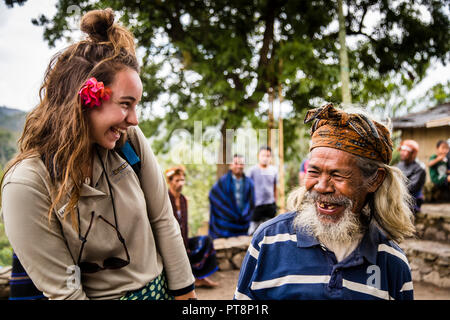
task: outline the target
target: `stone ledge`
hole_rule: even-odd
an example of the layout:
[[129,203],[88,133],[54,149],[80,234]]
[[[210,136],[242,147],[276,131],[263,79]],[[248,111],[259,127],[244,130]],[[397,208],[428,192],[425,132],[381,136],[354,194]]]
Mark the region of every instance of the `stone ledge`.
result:
[[430,217],[431,218],[442,218],[445,220],[450,222],[450,203],[433,204],[429,203],[424,203],[421,207],[421,211],[417,214],[421,215],[425,215]]
[[416,234],[418,238],[425,240],[439,241],[445,243],[450,242],[450,204],[446,203],[444,204],[424,204],[421,208],[421,212],[417,213],[415,220]]
[[406,240],[399,245],[404,251],[408,258],[412,273],[413,281],[420,281],[430,283],[436,286],[444,288],[450,288],[450,245],[433,241],[421,240]]
[[220,271],[230,270],[239,270],[241,266],[249,245],[250,245],[252,237],[248,236],[238,236],[240,237],[220,238],[214,240],[214,248],[216,252],[216,255]]
[[10,266],[6,266],[8,267],[0,267],[0,300],[7,299],[9,298],[9,282],[11,274],[12,267]]

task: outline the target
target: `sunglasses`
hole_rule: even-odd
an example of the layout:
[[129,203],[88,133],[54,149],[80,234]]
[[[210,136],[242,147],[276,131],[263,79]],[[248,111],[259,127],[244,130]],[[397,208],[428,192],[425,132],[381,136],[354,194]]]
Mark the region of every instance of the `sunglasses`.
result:
[[94,273],[102,270],[111,269],[118,269],[122,268],[126,266],[130,263],[130,256],[124,239],[119,231],[113,195],[110,182],[107,174],[104,165],[97,148],[97,152],[104,171],[110,192],[114,216],[115,221],[115,225],[106,220],[101,214],[97,217],[102,220],[112,227],[113,227],[117,235],[119,240],[122,244],[124,248],[126,254],[127,260],[122,259],[117,257],[112,257],[108,258],[103,261],[103,266],[101,266],[96,263],[84,261],[81,261],[82,255],[87,238],[93,222],[94,216],[94,211],[91,212],[91,217],[89,225],[87,230],[84,236],[81,235],[81,231],[80,216],[79,210],[77,207],[78,217],[78,232],[79,238],[82,242],[77,262],[78,268],[79,266],[81,272],[86,273]]
[[118,269],[122,268],[126,266],[130,263],[130,258],[128,250],[126,246],[125,241],[120,232],[115,226],[108,221],[100,214],[98,218],[102,220],[115,229],[119,240],[122,244],[124,248],[127,258],[127,260],[122,259],[117,257],[112,257],[108,258],[103,261],[103,266],[101,266],[96,263],[84,261],[81,261],[82,255],[84,248],[85,244],[87,241],[87,237],[91,228],[94,216],[94,212],[91,212],[91,217],[90,221],[89,226],[84,236],[81,235],[80,228],[79,231],[79,238],[82,242],[78,258],[77,264],[80,269],[82,273],[94,273],[102,270],[109,269]]

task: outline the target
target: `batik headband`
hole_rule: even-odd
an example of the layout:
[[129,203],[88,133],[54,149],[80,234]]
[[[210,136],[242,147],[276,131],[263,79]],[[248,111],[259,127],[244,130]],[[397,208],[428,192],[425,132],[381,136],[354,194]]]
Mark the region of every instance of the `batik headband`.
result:
[[308,123],[314,120],[311,130],[312,143],[310,150],[319,147],[328,147],[337,149],[348,152],[355,155],[389,164],[392,156],[392,143],[389,131],[385,126],[375,121],[371,120],[364,115],[355,113],[347,113],[341,110],[337,109],[330,103],[319,108],[316,108],[308,111],[305,117],[304,123]]

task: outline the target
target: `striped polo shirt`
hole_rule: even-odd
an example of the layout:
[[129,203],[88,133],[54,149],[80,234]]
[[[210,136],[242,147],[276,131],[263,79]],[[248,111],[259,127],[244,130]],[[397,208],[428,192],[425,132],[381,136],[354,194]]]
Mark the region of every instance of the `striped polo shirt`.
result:
[[294,229],[293,222],[296,212],[290,212],[276,217],[262,224],[254,235],[242,265],[234,298],[239,299],[270,299],[274,300],[289,299],[356,299],[360,300],[373,299],[394,299],[398,300],[413,299],[413,285],[409,263],[404,253],[395,242],[388,240],[380,230],[372,222],[357,248],[341,262],[337,262],[335,255],[319,242],[317,238],[305,232],[301,229]]

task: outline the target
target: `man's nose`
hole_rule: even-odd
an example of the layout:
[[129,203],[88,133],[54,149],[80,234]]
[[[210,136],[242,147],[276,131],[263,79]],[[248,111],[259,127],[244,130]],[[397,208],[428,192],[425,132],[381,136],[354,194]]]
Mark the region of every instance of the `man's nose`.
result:
[[334,192],[334,188],[332,183],[330,177],[326,175],[321,175],[314,186],[314,190],[320,193],[330,193]]

